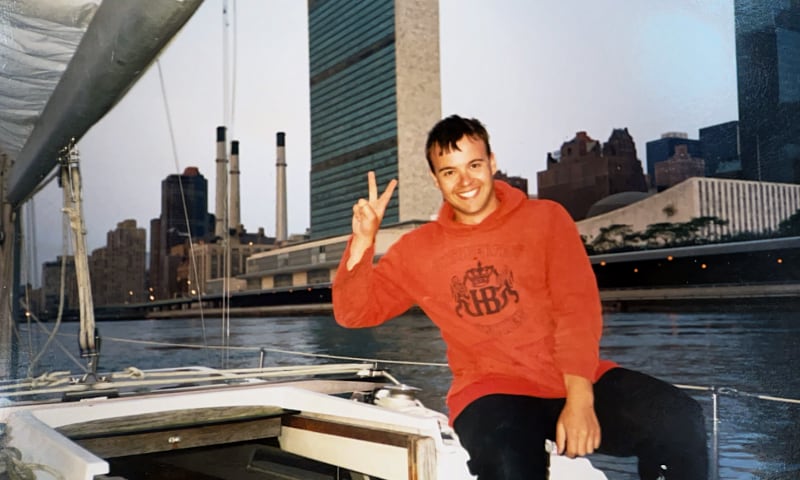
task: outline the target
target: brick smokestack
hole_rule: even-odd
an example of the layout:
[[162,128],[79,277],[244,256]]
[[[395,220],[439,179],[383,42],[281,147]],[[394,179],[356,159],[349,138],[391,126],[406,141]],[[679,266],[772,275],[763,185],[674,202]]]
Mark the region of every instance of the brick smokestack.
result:
[[233,140],[231,143],[230,168],[230,218],[229,223],[230,227],[236,230],[237,234],[242,232],[241,217],[240,186],[239,151],[239,141]]
[[286,240],[288,236],[287,227],[287,210],[286,173],[285,146],[285,132],[277,132],[277,140],[276,183],[276,192],[277,196],[276,201],[276,242],[282,242]]
[[217,133],[216,180],[215,211],[215,235],[219,237],[224,237],[226,226],[226,214],[228,182],[227,181],[227,165],[228,161],[226,151],[226,128],[220,125],[217,129]]

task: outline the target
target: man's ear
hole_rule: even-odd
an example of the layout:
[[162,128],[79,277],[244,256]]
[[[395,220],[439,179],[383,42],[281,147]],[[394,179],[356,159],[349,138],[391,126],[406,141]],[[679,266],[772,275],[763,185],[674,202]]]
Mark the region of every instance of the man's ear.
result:
[[440,187],[438,179],[433,172],[429,170],[428,172],[430,176],[433,181],[436,188],[439,189],[440,189]]
[[489,161],[491,173],[493,176],[497,171],[497,169],[495,157],[494,153],[490,153]]

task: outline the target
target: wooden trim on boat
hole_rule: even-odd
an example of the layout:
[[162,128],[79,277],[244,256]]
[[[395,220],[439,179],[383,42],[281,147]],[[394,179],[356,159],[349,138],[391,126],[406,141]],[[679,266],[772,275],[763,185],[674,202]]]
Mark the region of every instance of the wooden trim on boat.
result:
[[281,417],[298,412],[270,406],[233,406],[226,407],[198,408],[111,418],[63,426],[56,430],[99,457],[109,458],[237,442],[279,436],[281,428]]
[[310,431],[381,444],[406,448],[409,446],[409,442],[408,435],[402,433],[335,422],[302,416],[290,416],[282,419],[282,425]]
[[433,480],[437,477],[435,471],[436,459],[436,449],[434,440],[428,437],[409,433],[391,431],[378,428],[358,426],[298,415],[282,416],[282,426],[344,438],[401,448],[406,450],[408,457],[408,480]]

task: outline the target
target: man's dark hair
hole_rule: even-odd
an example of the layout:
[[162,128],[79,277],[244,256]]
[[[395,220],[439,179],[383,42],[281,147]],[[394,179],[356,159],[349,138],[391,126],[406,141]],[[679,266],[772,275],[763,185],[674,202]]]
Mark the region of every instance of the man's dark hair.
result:
[[489,139],[489,135],[483,124],[478,120],[473,118],[469,119],[463,118],[457,115],[451,115],[441,120],[430,130],[426,144],[425,149],[426,158],[431,172],[435,173],[433,165],[431,152],[433,148],[438,147],[438,155],[444,154],[453,150],[460,150],[456,143],[465,136],[469,136],[475,140],[482,140],[486,147],[487,155],[491,155],[491,149]]

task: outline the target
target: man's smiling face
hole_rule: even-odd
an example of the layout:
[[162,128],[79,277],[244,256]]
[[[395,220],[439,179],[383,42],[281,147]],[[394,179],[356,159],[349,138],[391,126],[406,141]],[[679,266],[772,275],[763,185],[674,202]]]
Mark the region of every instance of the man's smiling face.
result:
[[432,175],[437,188],[441,191],[443,198],[455,210],[455,221],[466,224],[479,224],[499,206],[495,193],[493,176],[496,171],[496,165],[493,153],[488,155],[486,146],[482,140],[465,135],[457,143],[457,148],[446,152],[437,145],[433,146],[430,155],[434,171]]

